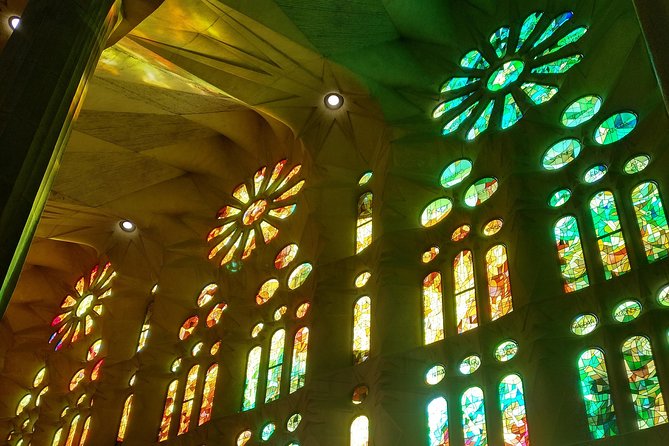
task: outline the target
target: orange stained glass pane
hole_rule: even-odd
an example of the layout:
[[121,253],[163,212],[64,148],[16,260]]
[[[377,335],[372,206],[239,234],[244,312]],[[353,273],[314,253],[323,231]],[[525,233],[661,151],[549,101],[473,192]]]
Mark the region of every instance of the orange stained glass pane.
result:
[[278,236],[279,231],[276,227],[264,220],[260,221],[260,226],[261,232],[263,236],[264,243],[267,244],[272,240]]
[[79,446],[85,446],[87,440],[89,435],[90,429],[91,417],[89,416],[86,420],[84,424],[79,444]]
[[253,178],[254,186],[254,195],[258,195],[262,190],[262,185],[265,179],[266,167],[264,166],[258,170],[254,175],[254,180]]
[[69,390],[72,391],[77,388],[77,387],[85,377],[85,370],[86,369],[82,368],[74,374],[70,382],[69,386]]
[[170,427],[172,416],[175,406],[175,401],[178,384],[178,380],[173,380],[170,384],[167,393],[166,397],[164,410],[161,422],[159,434],[158,441],[165,441],[169,436]]
[[242,223],[247,226],[252,224],[257,221],[262,217],[266,210],[268,205],[267,201],[263,199],[259,199],[250,204],[244,213],[242,217]]
[[307,279],[313,269],[313,267],[310,263],[306,262],[299,265],[290,273],[287,284],[289,289],[294,290],[301,286]]
[[207,326],[210,328],[217,324],[219,322],[223,312],[227,307],[227,303],[219,303],[211,310],[207,317],[206,322]]
[[473,256],[471,251],[466,250],[461,252],[455,257],[453,267],[455,290],[456,316],[458,333],[463,333],[478,326],[474,272]]
[[289,189],[278,197],[274,199],[274,202],[278,202],[286,200],[298,194],[304,185],[305,184],[305,180],[301,180],[296,184]]
[[296,165],[288,174],[275,190],[279,191],[283,189],[290,181],[293,178],[299,173],[301,169],[301,165]]
[[353,352],[355,364],[361,363],[368,359],[370,350],[371,311],[371,299],[367,296],[362,296],[356,303],[354,308],[353,323]]
[[268,212],[270,216],[281,219],[285,219],[293,214],[297,206],[295,204],[273,209]]
[[489,222],[484,226],[483,230],[483,234],[486,236],[491,236],[496,234],[502,229],[503,225],[503,220],[501,219],[494,219]]
[[256,233],[255,229],[249,229],[248,236],[245,243],[244,248],[242,255],[242,259],[248,258],[256,248]]
[[102,341],[103,340],[99,339],[94,342],[91,345],[88,350],[87,355],[87,361],[91,361],[97,357],[100,351],[102,345]]
[[234,197],[241,202],[245,204],[250,200],[249,194],[246,186],[243,182],[235,188],[232,193],[233,197]]
[[488,284],[489,299],[491,311],[491,319],[496,320],[505,315],[513,311],[513,306],[507,254],[505,246],[501,245],[495,245],[486,253],[486,261]]
[[202,307],[208,304],[214,297],[218,291],[218,287],[216,283],[212,283],[205,286],[201,291],[197,299],[197,303],[198,307]]
[[277,255],[275,259],[274,264],[276,269],[282,269],[288,266],[295,258],[298,252],[299,248],[297,244],[289,244],[282,249]]
[[124,405],[121,419],[119,425],[119,429],[117,435],[117,441],[120,442],[124,441],[128,423],[130,415],[132,408],[133,398],[133,394],[130,394],[126,399]]
[[191,421],[191,417],[193,406],[193,400],[184,401],[182,405],[178,434],[176,435],[181,435],[188,432]]
[[179,339],[184,340],[191,336],[193,332],[197,326],[199,322],[198,316],[192,316],[185,321],[180,329],[179,334]]
[[271,299],[277,290],[279,286],[279,281],[276,279],[270,279],[261,285],[261,286],[256,296],[256,301],[258,305],[262,305]]
[[285,158],[276,164],[270,177],[269,181],[267,185],[266,190],[271,188],[279,177],[281,172],[282,172],[283,168],[287,162],[287,161]]
[[104,363],[104,359],[101,359],[96,363],[91,372],[91,380],[94,381],[98,380],[101,374],[101,368]]
[[467,224],[464,224],[456,229],[453,233],[451,237],[452,242],[457,242],[462,240],[468,236],[470,234],[471,230],[471,226]]
[[310,303],[308,302],[304,302],[306,303],[303,303],[297,308],[296,313],[296,317],[299,318],[303,318],[307,313],[310,307]]
[[437,272],[432,272],[423,279],[423,316],[424,338],[424,344],[427,345],[438,341],[444,339],[442,289],[442,283],[441,274]]
[[437,246],[431,246],[428,250],[424,252],[422,258],[421,256],[421,260],[425,263],[429,263],[435,259],[436,259],[439,254],[439,247]]
[[80,421],[80,415],[75,415],[73,419],[71,421],[69,430],[67,438],[65,444],[65,446],[73,446],[74,444],[78,429],[79,419]]
[[366,192],[360,196],[358,203],[358,213],[356,227],[356,254],[360,253],[370,245],[372,241],[372,217],[373,195],[371,192]]
[[77,304],[77,300],[75,300],[72,296],[68,295],[63,301],[61,305],[61,309],[62,307],[63,309],[71,307]]
[[235,254],[241,243],[244,233],[243,231],[238,231],[233,234],[239,233],[234,244],[230,248],[226,254],[221,260],[220,265],[223,266],[230,262],[233,258]]
[[210,349],[210,353],[212,356],[217,354],[219,350],[221,345],[221,341],[220,340],[215,343],[214,343]]
[[214,397],[215,395],[216,381],[218,370],[218,365],[213,363],[206,372],[201,406],[198,425],[202,425],[210,420],[212,414]]

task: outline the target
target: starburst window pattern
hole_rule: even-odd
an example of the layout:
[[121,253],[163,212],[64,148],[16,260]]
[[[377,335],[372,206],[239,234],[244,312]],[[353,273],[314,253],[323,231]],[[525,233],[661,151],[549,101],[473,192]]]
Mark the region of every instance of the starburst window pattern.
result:
[[461,398],[462,414],[463,415],[462,422],[465,445],[470,446],[482,446],[487,445],[487,435],[485,414],[484,397],[482,389],[478,387],[473,387],[466,390]]
[[447,400],[442,397],[437,397],[430,402],[427,407],[428,423],[428,430],[429,446],[449,446],[448,416]]
[[632,399],[637,417],[637,425],[639,429],[645,429],[669,422],[655,366],[650,340],[644,336],[633,336],[626,340],[622,348]]
[[213,242],[214,246],[209,252],[209,260],[220,256],[220,265],[224,266],[247,259],[256,248],[258,235],[262,236],[262,239],[266,245],[278,236],[279,230],[275,225],[293,214],[297,205],[289,202],[300,192],[305,183],[305,179],[295,183],[295,178],[301,169],[301,165],[294,166],[286,175],[284,168],[287,163],[284,159],[274,166],[271,175],[267,177],[267,167],[262,167],[256,172],[251,181],[239,185],[233,190],[232,195],[236,203],[223,207],[218,213],[217,217],[223,224],[212,229],[207,237],[207,242]]
[[470,250],[466,250],[459,253],[455,258],[453,264],[453,269],[455,289],[455,294],[456,316],[458,333],[461,334],[478,326],[478,317],[477,313],[475,284],[473,255]]
[[309,329],[306,327],[302,327],[297,332],[294,338],[291,369],[289,393],[293,393],[304,386],[306,377],[307,357],[308,351]]
[[246,369],[246,376],[243,397],[242,411],[250,410],[254,408],[256,403],[256,398],[259,378],[260,364],[262,349],[260,346],[256,346],[249,352]]
[[565,292],[568,293],[580,290],[589,286],[589,281],[578,225],[575,217],[571,216],[565,216],[556,222],[554,229],[554,234]]
[[111,283],[116,274],[113,270],[110,263],[106,263],[101,272],[99,265],[95,266],[88,275],[82,276],[76,283],[74,287],[61,304],[62,312],[52,320],[51,326],[57,328],[50,338],[49,343],[57,342],[55,348],[56,352],[63,347],[79,340],[92,332],[96,321],[101,316],[103,309],[103,300],[112,295]]
[[441,274],[438,272],[431,272],[423,281],[423,286],[422,290],[423,298],[423,316],[424,338],[424,344],[427,345],[444,339],[444,321],[443,314],[442,291]]
[[373,196],[372,192],[366,192],[360,196],[358,202],[358,213],[356,227],[356,254],[360,253],[370,245],[372,241],[372,214]]
[[593,439],[600,439],[618,434],[615,410],[612,398],[604,353],[600,349],[594,348],[582,353],[578,361],[581,388],[589,429]]
[[510,313],[513,309],[508,262],[506,249],[504,245],[495,245],[486,254],[486,262],[488,283],[489,299],[491,311],[491,318],[493,321]]
[[362,296],[356,303],[354,307],[353,322],[353,350],[354,362],[357,364],[364,362],[369,357],[370,347],[371,315],[371,299],[367,296]]
[[502,415],[504,441],[506,446],[529,446],[529,436],[525,404],[522,380],[518,375],[513,374],[505,377],[499,384],[499,396],[500,408]]
[[603,191],[596,194],[590,201],[590,208],[602,262],[604,266],[606,280],[624,274],[630,270],[630,266],[627,254],[627,250],[613,194],[609,191]]
[[350,430],[350,446],[369,446],[369,419],[365,416],[359,416],[352,422]]
[[[579,26],[558,39],[558,32],[568,25],[573,16],[573,12],[563,12],[547,24],[541,11],[528,15],[517,34],[508,27],[501,27],[492,34],[489,41],[496,59],[488,61],[479,50],[473,50],[464,55],[460,62],[463,73],[446,81],[440,88],[445,100],[436,107],[432,114],[434,118],[443,118],[446,122],[441,133],[447,135],[462,129],[467,140],[473,140],[493,125],[503,130],[512,127],[522,119],[524,108],[549,102],[559,90],[541,78],[564,74],[581,61],[583,55],[576,53],[557,59],[553,54],[578,42],[588,29]],[[517,41],[511,41],[517,35]]]
[[283,363],[285,338],[285,330],[281,329],[275,332],[271,339],[267,380],[265,402],[273,401],[279,398],[280,394],[281,375]]
[[666,216],[656,183],[652,182],[644,182],[636,187],[632,192],[631,197],[641,234],[642,240],[647,258],[650,263],[666,257],[669,255],[669,229]]

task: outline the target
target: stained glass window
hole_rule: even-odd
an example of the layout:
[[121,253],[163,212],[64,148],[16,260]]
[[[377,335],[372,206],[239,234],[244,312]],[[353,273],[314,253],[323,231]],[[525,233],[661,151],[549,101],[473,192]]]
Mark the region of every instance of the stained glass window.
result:
[[350,430],[350,446],[369,446],[369,419],[365,416],[359,416],[352,422]]
[[440,181],[442,187],[447,188],[453,187],[461,182],[470,175],[473,165],[471,161],[467,159],[459,159],[448,165],[441,174]]
[[426,373],[425,379],[427,384],[432,385],[436,385],[444,379],[446,372],[445,366],[441,364],[436,364],[429,369]]
[[564,289],[566,293],[577,291],[589,286],[589,280],[577,222],[574,216],[565,216],[556,223],[554,229],[554,234],[557,247],[561,273],[564,283]]
[[577,316],[573,321],[571,327],[571,331],[575,334],[580,336],[584,336],[594,331],[597,327],[599,322],[597,316],[591,313],[588,313]]
[[289,244],[282,249],[277,255],[275,259],[274,264],[276,269],[282,269],[286,267],[294,260],[297,255],[299,248],[297,244]]
[[473,256],[471,251],[466,250],[459,253],[454,260],[453,267],[455,291],[456,316],[458,333],[463,333],[478,326],[478,318],[477,314]]
[[279,288],[279,281],[276,279],[269,279],[261,285],[256,295],[256,302],[258,305],[262,305],[271,299]]
[[448,415],[447,403],[444,397],[437,397],[430,402],[427,407],[428,421],[428,430],[429,446],[449,446]]
[[488,444],[487,439],[486,421],[485,417],[484,396],[482,389],[473,386],[465,391],[461,399],[462,412],[463,416],[462,422],[465,445],[470,446],[484,446]]
[[245,388],[244,386],[242,410],[243,411],[255,408],[259,376],[260,363],[262,350],[260,346],[256,346],[249,352],[246,370]]
[[371,315],[371,299],[367,296],[362,296],[356,303],[354,308],[353,323],[353,352],[355,363],[360,363],[364,361],[369,357],[370,345]]
[[178,435],[188,432],[191,422],[191,418],[193,407],[200,366],[196,363],[188,372],[184,398],[182,405]]
[[561,119],[562,124],[567,127],[576,127],[592,119],[599,111],[602,105],[602,100],[600,97],[593,95],[588,95],[577,100],[568,106],[562,114]]
[[205,380],[203,389],[203,393],[198,424],[199,426],[209,421],[211,418],[215,393],[218,368],[217,363],[210,366],[205,375]]
[[356,254],[360,253],[370,245],[372,241],[372,212],[373,194],[370,192],[366,192],[359,197],[358,204],[358,212],[356,228]]
[[626,174],[631,175],[638,173],[644,170],[649,164],[651,160],[649,155],[641,154],[633,157],[626,162],[623,169]]
[[613,312],[613,318],[617,321],[623,323],[630,322],[635,319],[640,315],[642,311],[642,307],[641,303],[635,300],[627,300],[622,302],[616,306]]
[[506,249],[504,245],[496,245],[489,250],[486,255],[486,259],[488,283],[489,297],[491,312],[491,319],[496,320],[512,311],[513,307]]
[[529,446],[529,435],[522,380],[518,375],[513,374],[507,376],[500,382],[499,389],[499,394],[500,408],[502,415],[504,441],[506,446]]
[[571,197],[571,191],[568,189],[561,189],[554,192],[551,196],[549,200],[549,205],[556,208],[560,207],[566,203]]
[[630,266],[627,254],[627,249],[622,231],[614,198],[612,193],[608,191],[603,191],[596,194],[590,201],[590,208],[601,257],[604,266],[606,280],[624,274],[630,270]]
[[78,428],[79,421],[80,419],[80,415],[76,414],[71,421],[69,430],[67,438],[65,444],[65,446],[73,446],[74,444]]
[[594,138],[596,142],[602,145],[610,144],[618,141],[624,138],[635,129],[638,121],[637,115],[631,112],[622,112],[611,116],[601,123],[594,133]]
[[580,154],[583,146],[579,140],[572,138],[567,138],[557,142],[548,149],[544,154],[542,160],[542,165],[545,170],[558,170],[566,166],[575,160]]
[[137,352],[142,351],[145,346],[149,336],[150,332],[150,324],[151,308],[149,308],[146,313],[142,327],[140,333],[137,345]]
[[494,355],[497,360],[501,362],[506,362],[514,358],[518,352],[518,343],[512,340],[508,340],[503,342],[499,344],[495,350]]
[[481,360],[480,356],[476,355],[471,355],[467,357],[460,363],[459,368],[460,373],[464,375],[471,375],[479,369],[481,365]]
[[280,394],[281,376],[284,355],[285,335],[285,330],[279,329],[274,334],[271,339],[270,348],[267,381],[265,402],[273,401],[279,398]]
[[179,334],[179,340],[185,340],[192,335],[199,322],[198,316],[192,316],[185,321],[180,329]]
[[63,432],[63,428],[59,428],[55,433],[52,442],[52,446],[60,446],[60,444],[62,437]]
[[662,392],[658,378],[650,342],[646,336],[633,336],[625,341],[622,348],[632,399],[637,417],[637,425],[639,429],[644,429],[667,423],[668,419]]
[[593,348],[582,353],[578,361],[581,388],[590,432],[594,440],[618,434],[615,411],[612,399],[604,353],[600,350]]
[[444,339],[442,295],[441,274],[437,272],[432,272],[423,281],[423,299],[424,343],[426,345]]
[[276,425],[275,424],[270,422],[270,423],[265,424],[261,432],[261,440],[266,442],[267,441],[272,437],[276,429]]
[[632,192],[632,200],[647,258],[651,263],[669,255],[669,228],[662,201],[659,194],[657,184],[653,182],[646,182],[637,186]]
[[293,270],[289,276],[288,281],[288,289],[294,290],[301,286],[305,282],[312,271],[313,267],[310,263],[304,263],[299,265]]
[[132,408],[133,401],[134,395],[130,394],[126,399],[124,403],[123,410],[120,423],[119,428],[117,435],[117,442],[123,442],[125,438],[125,434],[127,429],[127,426]]
[[487,177],[478,180],[469,187],[466,191],[464,200],[466,205],[470,207],[474,207],[479,205],[491,198],[498,188],[498,180],[493,177]]
[[431,227],[440,222],[449,215],[453,207],[453,204],[451,200],[447,198],[438,198],[427,205],[421,215],[421,225],[424,227]]
[[88,438],[90,432],[91,416],[88,416],[85,421],[79,443],[79,446],[83,446],[85,445]]
[[290,380],[290,386],[289,393],[293,393],[304,386],[306,377],[309,330],[307,327],[302,327],[297,332],[294,338],[292,360]]
[[603,179],[607,173],[608,169],[606,165],[599,164],[592,167],[585,172],[583,178],[585,182],[590,184],[595,183]]

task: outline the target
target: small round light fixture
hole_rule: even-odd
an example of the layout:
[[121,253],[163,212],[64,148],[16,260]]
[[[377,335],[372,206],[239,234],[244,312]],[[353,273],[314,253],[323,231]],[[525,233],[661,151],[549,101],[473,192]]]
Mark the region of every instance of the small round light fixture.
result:
[[119,225],[123,231],[128,232],[132,232],[136,229],[136,225],[132,222],[128,220],[124,220],[119,222]]
[[344,102],[344,97],[337,93],[328,93],[324,98],[324,103],[327,108],[334,110],[341,108]]
[[20,17],[18,16],[11,16],[8,21],[10,26],[12,30],[14,30],[19,26],[20,22]]

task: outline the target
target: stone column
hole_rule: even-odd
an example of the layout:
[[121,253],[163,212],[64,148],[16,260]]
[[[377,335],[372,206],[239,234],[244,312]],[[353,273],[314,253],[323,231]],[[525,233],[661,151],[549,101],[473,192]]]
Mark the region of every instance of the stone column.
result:
[[0,316],[4,313],[16,283],[68,139],[72,122],[82,104],[87,82],[94,70],[100,54],[118,18],[118,0],[31,0],[23,13],[20,24],[10,38],[0,57],[0,275],[3,279],[0,295]]

